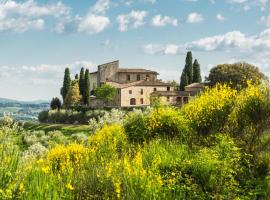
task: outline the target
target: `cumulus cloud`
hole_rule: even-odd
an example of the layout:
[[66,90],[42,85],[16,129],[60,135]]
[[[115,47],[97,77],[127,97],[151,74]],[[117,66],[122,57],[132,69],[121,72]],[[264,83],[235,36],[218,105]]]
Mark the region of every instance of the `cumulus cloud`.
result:
[[110,22],[109,18],[105,16],[101,16],[90,14],[86,16],[85,16],[80,22],[78,26],[78,32],[84,32],[92,34],[90,33],[98,33],[104,30],[110,23]]
[[104,14],[110,7],[111,3],[111,0],[98,0],[94,6],[93,5],[92,11],[96,13],[100,13]]
[[187,23],[199,23],[203,21],[204,21],[204,17],[200,14],[195,12],[191,13],[188,15],[186,22],[187,20]]
[[166,45],[156,44],[148,44],[144,46],[144,52],[151,54],[176,54],[181,53],[187,50],[200,51],[235,51],[246,54],[254,52],[263,51],[270,51],[270,29],[267,29],[256,35],[247,36],[243,33],[239,31],[234,31],[225,33],[221,35],[217,35],[210,37],[202,38],[198,40],[185,43],[186,44],[170,44]]
[[[60,96],[59,90],[62,84],[65,67],[70,67],[72,79],[76,75],[74,74],[78,73],[81,67],[88,68],[92,72],[96,70],[96,66],[93,62],[89,61],[77,61],[72,63],[66,64],[42,64],[38,65],[8,66],[0,66],[0,76],[2,84],[0,85],[0,89],[6,97],[18,99],[25,97],[23,100],[46,99],[49,97]],[[13,75],[16,74],[16,76]]]
[[245,11],[247,11],[251,9],[253,7],[258,7],[262,10],[266,10],[265,9],[268,2],[268,0],[228,0],[225,2],[232,4],[234,4],[242,6]]
[[120,15],[117,17],[117,21],[119,25],[118,30],[122,32],[128,31],[129,27],[135,28],[135,29],[140,27],[144,25],[145,23],[145,21],[144,20],[147,14],[147,12],[145,11],[136,11],[132,10],[129,14],[124,15]]
[[218,13],[216,16],[217,20],[222,21],[226,20],[226,19],[222,14]]
[[159,27],[160,27],[168,25],[177,26],[178,24],[178,20],[170,17],[168,16],[166,16],[162,17],[161,15],[157,15],[153,17],[151,22],[152,26]]
[[24,32],[31,29],[36,30],[42,30],[45,25],[45,21],[42,17],[51,17],[58,18],[69,15],[71,9],[63,4],[64,3],[58,2],[53,4],[49,4],[39,5],[35,0],[30,0],[23,2],[18,2],[11,0],[0,3],[0,31]]

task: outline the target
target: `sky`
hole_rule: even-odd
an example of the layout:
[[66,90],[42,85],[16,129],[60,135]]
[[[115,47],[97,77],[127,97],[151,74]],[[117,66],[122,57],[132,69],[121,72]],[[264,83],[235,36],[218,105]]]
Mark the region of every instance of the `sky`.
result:
[[258,66],[266,75],[270,75],[270,0],[75,0],[64,0],[60,1],[48,0],[0,0],[0,97],[22,100],[34,100],[41,99],[48,100],[56,96],[60,97],[60,90],[63,80],[64,68],[69,67],[73,77],[83,67],[95,72],[97,65],[116,60],[120,60],[120,67],[132,67],[150,69],[159,72],[159,77],[165,81],[172,80],[179,82],[180,76],[185,63],[186,52],[191,50],[193,55],[200,63],[203,77],[207,76],[211,68],[221,63],[247,62]]

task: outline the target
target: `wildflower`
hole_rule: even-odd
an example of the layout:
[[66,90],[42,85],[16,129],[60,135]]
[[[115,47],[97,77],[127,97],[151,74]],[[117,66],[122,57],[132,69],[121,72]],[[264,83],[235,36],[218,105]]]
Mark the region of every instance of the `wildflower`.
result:
[[73,189],[74,191],[74,187],[69,183],[67,185],[66,183],[66,188],[72,191]]

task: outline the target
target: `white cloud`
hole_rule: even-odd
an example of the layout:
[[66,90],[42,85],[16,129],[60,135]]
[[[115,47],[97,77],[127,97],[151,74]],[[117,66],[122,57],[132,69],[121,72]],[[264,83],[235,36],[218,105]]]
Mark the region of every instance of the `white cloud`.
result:
[[[13,66],[0,66],[0,78],[2,83],[0,86],[0,90],[6,97],[18,99],[25,98],[24,100],[47,99],[56,96],[60,96],[60,88],[62,84],[64,73],[65,68],[68,67],[70,68],[72,78],[74,78],[75,74],[79,72],[81,67],[88,68],[91,72],[96,71],[96,66],[93,62],[89,61],[77,61],[72,63],[66,64],[42,64],[34,66],[33,65]],[[16,76],[13,75],[16,74]]]
[[159,27],[165,26],[168,25],[177,26],[178,24],[178,20],[170,17],[168,16],[166,16],[162,17],[161,15],[157,15],[152,18],[152,23],[151,21],[152,26]]
[[270,26],[270,15],[266,16],[262,16],[258,22],[260,24],[262,24],[268,27]]
[[103,14],[110,8],[111,0],[98,0],[94,6],[93,5],[92,11],[96,13],[101,13]]
[[28,0],[24,2],[18,2],[11,0],[0,3],[0,31],[5,31],[24,32],[31,29],[36,30],[42,30],[45,25],[45,20],[41,17],[52,17],[57,18],[68,16],[70,12],[70,8],[66,6],[61,2],[50,4],[39,5],[36,1],[32,0]]
[[128,30],[130,26],[135,29],[140,27],[144,25],[145,24],[144,19],[146,17],[147,13],[146,11],[136,11],[132,10],[129,14],[125,15],[120,15],[117,17],[117,21],[119,24],[118,30],[122,32],[124,32]]
[[188,16],[186,21],[188,22],[186,23],[199,23],[203,21],[204,21],[204,19],[202,15],[198,13],[194,12],[192,14],[191,12]]
[[239,31],[234,31],[225,33],[221,35],[217,35],[210,37],[202,38],[198,40],[185,43],[186,44],[169,44],[165,45],[157,44],[148,44],[144,46],[144,52],[148,54],[176,54],[185,52],[186,50],[201,51],[220,51],[235,52],[240,53],[247,54],[266,51],[270,51],[270,29],[267,29],[256,35],[247,36],[243,33]]
[[109,18],[105,16],[101,16],[90,14],[88,14],[88,15],[81,19],[81,20],[78,26],[78,32],[84,32],[92,34],[90,33],[98,33],[102,31],[109,26],[110,22]]
[[217,20],[222,21],[226,20],[226,19],[222,14],[218,13],[216,16]]
[[242,6],[245,11],[247,11],[251,9],[253,7],[258,7],[263,11],[264,11],[268,2],[268,0],[227,0],[227,3],[234,4],[236,4]]

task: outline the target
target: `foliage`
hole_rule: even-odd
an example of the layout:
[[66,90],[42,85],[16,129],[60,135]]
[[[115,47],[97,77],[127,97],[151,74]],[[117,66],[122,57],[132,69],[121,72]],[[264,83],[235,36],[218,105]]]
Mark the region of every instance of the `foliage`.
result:
[[202,81],[200,66],[200,65],[197,60],[196,58],[193,65],[193,83],[201,83]]
[[[100,110],[94,114],[92,110],[88,115],[96,116],[95,124],[102,123],[90,137],[80,132],[72,135],[72,126],[66,134],[59,131],[26,131],[22,129],[10,118],[6,117],[0,123],[0,199],[146,199],[202,199],[257,199],[268,200],[270,193],[270,168],[269,127],[269,86],[248,84],[247,88],[239,92],[225,85],[219,85],[207,90],[180,109],[160,106],[143,111],[135,110],[128,113],[118,110],[107,111],[101,116]],[[33,129],[48,127],[57,125],[33,125]]]
[[75,80],[76,81],[72,81],[71,85],[65,99],[64,104],[64,105],[68,107],[69,106],[75,105],[79,103],[82,98],[82,96],[80,94],[78,82]]
[[57,109],[60,110],[60,109],[62,105],[62,104],[59,98],[55,97],[56,98],[52,98],[50,105],[50,108],[53,110]]
[[189,85],[188,84],[188,77],[186,72],[184,71],[183,70],[180,80],[180,90],[183,91],[185,90],[185,86]]
[[190,126],[197,132],[204,135],[218,132],[222,130],[232,109],[235,98],[237,94],[237,91],[225,85],[218,85],[211,89],[207,88],[202,94],[196,97],[189,103],[184,106],[181,112],[185,118],[189,120]]
[[95,93],[95,94],[98,99],[102,99],[103,100],[107,103],[111,101],[115,98],[116,93],[116,89],[112,86],[108,84],[102,84],[100,87],[96,88]]
[[68,94],[71,83],[70,73],[69,68],[66,68],[65,71],[64,76],[63,85],[61,89],[61,93],[63,100],[63,102],[66,98],[67,94]]
[[89,104],[90,96],[90,77],[88,68],[85,72],[85,81],[84,85],[85,89],[83,96],[84,104],[88,105]]
[[206,76],[206,81],[209,82],[209,85],[212,86],[216,85],[218,83],[227,84],[234,88],[239,89],[247,87],[247,81],[252,81],[252,83],[260,82],[264,80],[268,80],[268,79],[264,74],[259,71],[258,67],[256,67],[250,64],[246,63],[237,63],[233,64],[225,64],[219,65],[211,69],[209,74],[207,78]]
[[81,68],[80,72],[79,81],[79,87],[80,95],[83,96],[84,96],[85,92],[85,77],[84,68]]

